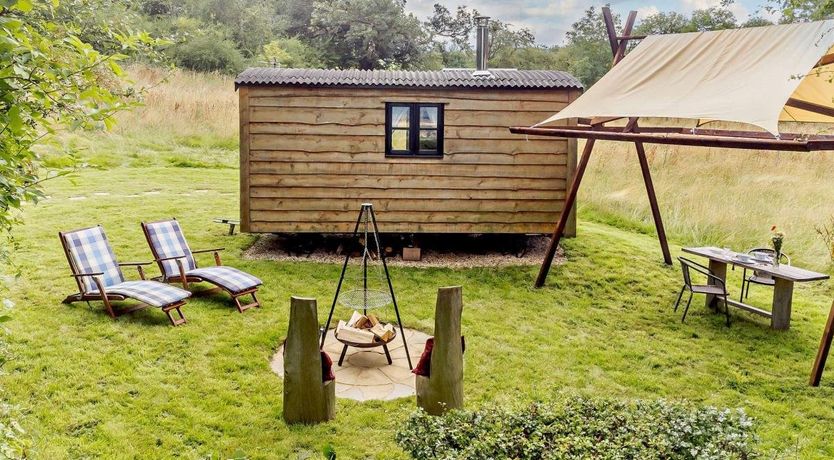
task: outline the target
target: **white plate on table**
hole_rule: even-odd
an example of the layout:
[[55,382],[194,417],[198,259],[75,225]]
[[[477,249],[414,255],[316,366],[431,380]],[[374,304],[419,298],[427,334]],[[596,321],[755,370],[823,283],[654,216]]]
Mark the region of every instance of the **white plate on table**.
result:
[[757,262],[757,260],[752,257],[748,255],[742,254],[738,254],[733,257],[733,261],[741,263],[750,264]]
[[753,256],[756,261],[762,263],[772,263],[773,261],[773,257],[767,254],[761,253],[755,253]]

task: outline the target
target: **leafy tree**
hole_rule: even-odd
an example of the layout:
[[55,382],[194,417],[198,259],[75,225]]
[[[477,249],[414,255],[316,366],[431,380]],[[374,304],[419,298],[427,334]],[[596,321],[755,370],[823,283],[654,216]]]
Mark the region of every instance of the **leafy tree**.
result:
[[834,17],[834,0],[768,0],[764,10],[771,12],[776,12],[781,13],[781,23],[788,23],[828,19]]
[[[42,196],[40,185],[45,177],[39,166],[39,158],[33,147],[46,136],[61,128],[96,128],[111,126],[113,113],[128,106],[125,98],[131,94],[117,83],[123,72],[118,63],[126,55],[101,53],[76,35],[81,28],[76,23],[60,20],[62,6],[85,6],[82,0],[70,1],[66,3],[23,0],[0,0],[0,239],[0,260],[9,261],[12,227],[20,222],[19,211],[24,202],[37,202]],[[101,35],[111,37],[120,43],[122,49],[128,52],[140,50],[150,53],[160,43],[143,33],[127,34],[102,25]]]
[[749,17],[743,24],[742,22],[741,27],[747,28],[750,27],[757,27],[773,25],[773,22],[767,19],[759,17]]
[[725,3],[719,6],[694,11],[689,18],[680,13],[674,12],[659,12],[643,18],[635,29],[636,34],[645,35],[679,33],[701,31],[720,30],[738,27],[734,14],[728,9],[729,3]]
[[263,45],[282,32],[279,19],[276,14],[276,1],[270,0],[200,0],[197,17],[204,22],[223,29],[243,56],[249,58],[257,55]]
[[496,57],[491,60],[492,66],[496,67],[526,69],[532,70],[563,69],[563,63],[559,55],[560,49],[557,47],[532,46],[515,49],[508,53],[500,52]]
[[172,55],[177,65],[192,70],[204,72],[215,72],[236,73],[244,68],[244,59],[233,42],[216,34],[208,34],[197,36],[175,46],[172,51]]
[[122,42],[118,35],[129,35],[138,30],[143,19],[139,13],[133,9],[128,1],[122,0],[62,0],[52,11],[49,19],[63,24],[77,37],[84,42],[92,46],[96,51],[107,54],[116,54],[122,52]]
[[[601,11],[592,6],[586,10],[584,16],[572,25],[566,36],[566,45],[560,49],[558,58],[562,64],[562,68],[568,71],[579,79],[588,88],[603,76],[610,69],[612,60],[611,48],[608,39],[607,31]],[[620,17],[615,14],[614,18],[615,26],[619,31]]]
[[412,68],[418,61],[425,48],[425,35],[420,25],[420,21],[412,14],[405,12],[405,0],[323,0],[315,3],[311,18],[310,30],[315,44],[324,55],[325,64],[335,67],[344,68],[374,69],[379,68]]
[[276,65],[287,68],[316,68],[322,66],[322,61],[318,51],[308,46],[298,38],[293,37],[274,40],[264,45],[260,60],[262,64],[269,65]]
[[[440,4],[434,4],[434,14],[423,25],[434,40],[433,49],[442,55],[448,67],[460,67],[473,65],[474,59],[472,40],[476,26],[475,20],[480,14],[477,10],[459,6],[453,14],[449,9]],[[489,23],[489,57],[493,65],[506,65],[497,63],[515,62],[513,56],[518,50],[535,47],[535,36],[529,28],[517,28],[510,24],[493,18]],[[462,65],[454,62],[460,62],[460,57],[464,57]]]
[[695,31],[707,31],[729,29],[738,27],[735,16],[730,10],[723,6],[717,6],[693,11],[690,21],[690,30]]
[[690,31],[690,19],[680,13],[671,11],[669,12],[659,12],[648,16],[642,19],[639,24],[635,29],[635,34],[640,35],[650,35],[663,34],[680,33]]
[[476,10],[471,10],[464,6],[458,6],[454,14],[445,6],[441,4],[434,4],[434,13],[424,23],[424,25],[433,37],[440,37],[445,40],[448,40],[454,49],[467,51],[472,49],[471,42],[472,32],[475,26],[475,18],[478,14]]
[[140,0],[138,3],[138,8],[141,13],[152,18],[157,18],[171,15],[180,14],[182,11],[181,3],[174,0]]
[[284,31],[288,36],[309,39],[312,33],[310,26],[313,11],[315,2],[310,0],[279,0],[278,3],[276,13],[281,18],[284,23],[283,27]]
[[530,48],[535,46],[535,36],[529,28],[516,28],[510,24],[494,19],[489,22],[489,58],[494,58],[500,54],[507,55],[511,55],[520,49]]

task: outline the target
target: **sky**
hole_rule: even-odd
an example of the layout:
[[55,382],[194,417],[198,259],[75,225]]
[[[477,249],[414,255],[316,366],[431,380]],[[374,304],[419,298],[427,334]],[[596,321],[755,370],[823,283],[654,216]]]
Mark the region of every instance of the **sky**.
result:
[[[591,6],[601,7],[609,2],[615,13],[625,16],[632,10],[638,11],[638,20],[659,11],[674,11],[685,13],[720,4],[720,0],[616,0],[594,1],[562,0],[407,0],[406,9],[423,19],[431,15],[434,3],[441,3],[452,11],[461,4],[476,9],[483,14],[519,26],[528,27],[534,32],[539,43],[550,45],[562,44],[566,33],[572,24],[581,17],[586,9]],[[759,16],[774,19],[762,7],[768,0],[736,0],[730,8],[741,23],[751,16]]]

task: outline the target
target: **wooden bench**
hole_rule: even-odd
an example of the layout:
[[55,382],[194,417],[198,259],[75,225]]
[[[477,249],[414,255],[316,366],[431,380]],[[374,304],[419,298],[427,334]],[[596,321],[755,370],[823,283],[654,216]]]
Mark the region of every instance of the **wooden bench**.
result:
[[212,222],[216,223],[229,225],[229,236],[234,235],[235,227],[239,225],[241,221],[227,218],[214,218]]

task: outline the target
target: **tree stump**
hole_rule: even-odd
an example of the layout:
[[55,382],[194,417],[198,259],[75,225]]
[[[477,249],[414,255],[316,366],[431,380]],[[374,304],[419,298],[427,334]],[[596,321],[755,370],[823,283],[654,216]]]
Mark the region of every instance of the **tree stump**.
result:
[[442,288],[438,290],[435,318],[434,345],[431,356],[430,373],[428,377],[416,375],[416,391],[417,405],[432,415],[440,415],[451,409],[463,409],[463,354],[461,336],[461,320],[463,304],[462,299],[462,290],[460,286]]
[[283,418],[288,423],[299,423],[312,424],[332,420],[335,415],[335,380],[322,381],[322,360],[319,345],[319,330],[316,299],[292,297],[287,337],[284,348],[284,373]]

